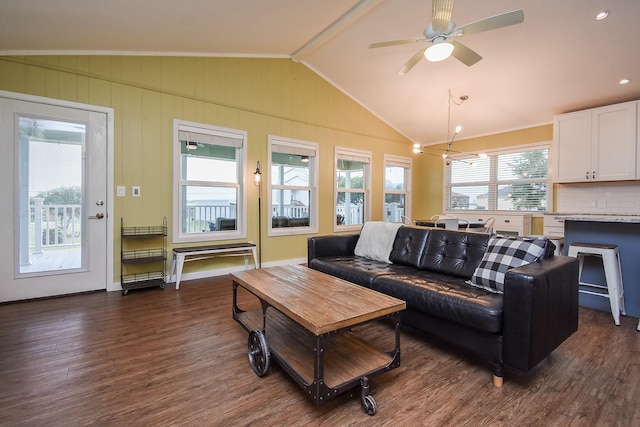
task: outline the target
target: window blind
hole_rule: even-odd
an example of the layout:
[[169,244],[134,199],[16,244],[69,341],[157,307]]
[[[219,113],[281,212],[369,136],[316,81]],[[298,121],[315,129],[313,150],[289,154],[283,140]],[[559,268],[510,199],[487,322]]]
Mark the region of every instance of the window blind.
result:
[[388,166],[392,166],[406,168],[411,168],[412,164],[412,162],[410,158],[398,157],[390,156],[386,156],[385,159],[385,165]]
[[235,147],[236,148],[242,148],[243,144],[243,140],[239,138],[236,138],[219,135],[212,134],[208,134],[183,130],[178,130],[178,136],[180,141],[185,141],[192,142],[213,144],[218,145]]
[[485,158],[470,158],[454,157],[445,170],[446,189],[443,200],[445,209],[491,210],[524,211],[545,210],[547,206],[548,176],[548,148],[530,150],[497,152]]
[[306,156],[311,157],[316,156],[316,148],[312,146],[292,145],[285,144],[280,142],[274,142],[271,146],[271,151],[273,152],[289,154],[294,155]]
[[353,150],[342,149],[336,148],[336,158],[341,160],[357,162],[369,164],[371,157],[371,153],[369,152]]

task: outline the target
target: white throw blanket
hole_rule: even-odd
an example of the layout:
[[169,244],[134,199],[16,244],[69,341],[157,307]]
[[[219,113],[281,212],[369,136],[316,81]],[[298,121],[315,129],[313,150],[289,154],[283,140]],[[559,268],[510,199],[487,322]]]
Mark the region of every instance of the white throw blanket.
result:
[[389,259],[397,231],[402,225],[401,223],[377,222],[366,222],[362,229],[354,251],[355,255],[364,257],[388,263],[392,263]]

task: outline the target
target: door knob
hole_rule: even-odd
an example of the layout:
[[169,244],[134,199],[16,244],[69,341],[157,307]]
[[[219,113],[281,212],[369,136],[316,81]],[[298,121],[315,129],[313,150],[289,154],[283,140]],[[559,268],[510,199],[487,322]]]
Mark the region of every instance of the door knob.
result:
[[98,213],[94,216],[90,216],[89,219],[102,219],[104,218],[104,214],[102,213]]

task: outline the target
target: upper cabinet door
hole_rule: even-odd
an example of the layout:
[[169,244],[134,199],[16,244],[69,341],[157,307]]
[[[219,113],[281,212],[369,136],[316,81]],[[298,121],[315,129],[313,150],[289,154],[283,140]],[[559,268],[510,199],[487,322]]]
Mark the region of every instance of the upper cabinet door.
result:
[[590,176],[591,166],[591,112],[587,110],[555,116],[553,129],[554,135],[552,154],[552,176],[554,182],[578,182],[587,180]]
[[599,181],[632,180],[637,178],[636,171],[636,152],[637,148],[636,127],[636,101],[592,109],[592,168],[593,172],[592,179]]
[[554,117],[554,137],[552,167],[553,181],[558,183],[630,180],[638,179],[636,171],[637,137],[637,101],[608,106],[561,115]]

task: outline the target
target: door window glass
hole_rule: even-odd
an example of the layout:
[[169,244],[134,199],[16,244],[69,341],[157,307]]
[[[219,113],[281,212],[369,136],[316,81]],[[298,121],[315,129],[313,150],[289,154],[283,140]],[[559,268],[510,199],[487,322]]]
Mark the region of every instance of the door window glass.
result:
[[23,274],[82,268],[82,246],[84,232],[83,215],[83,157],[86,133],[86,124],[19,116],[19,170],[18,175],[19,225],[19,273]]

